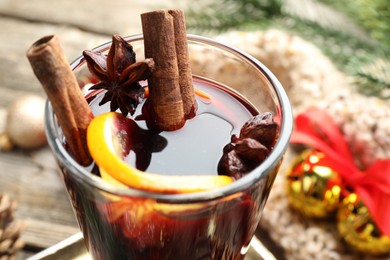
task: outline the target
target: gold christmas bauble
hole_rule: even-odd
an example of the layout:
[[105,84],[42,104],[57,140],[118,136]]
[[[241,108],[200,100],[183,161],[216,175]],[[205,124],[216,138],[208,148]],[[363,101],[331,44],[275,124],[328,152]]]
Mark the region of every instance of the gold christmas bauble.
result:
[[325,154],[314,150],[308,150],[299,155],[293,163],[287,175],[287,196],[292,206],[308,217],[323,218],[329,217],[330,215],[334,214],[340,203],[341,199],[341,178],[337,172],[327,166]]
[[337,224],[338,230],[345,242],[358,251],[366,254],[379,255],[390,253],[390,238],[380,231],[372,218],[366,206],[356,193],[351,193],[343,199],[337,214],[338,223]]
[[46,144],[46,140],[44,124],[44,119],[45,99],[39,96],[33,95],[25,95],[15,100],[8,108],[6,122],[5,133],[13,144],[21,148],[28,149],[38,148]]

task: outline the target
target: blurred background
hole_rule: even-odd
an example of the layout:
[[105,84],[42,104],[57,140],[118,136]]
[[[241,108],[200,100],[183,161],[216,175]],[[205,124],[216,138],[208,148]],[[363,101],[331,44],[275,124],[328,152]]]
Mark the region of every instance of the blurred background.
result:
[[385,98],[389,98],[390,48],[390,10],[388,0],[358,0],[354,1],[344,0],[215,0],[211,1],[197,1],[196,6],[190,5],[188,15],[189,29],[206,33],[216,33],[228,30],[242,30],[246,31],[265,30],[273,28],[293,33],[314,44],[336,64],[338,68],[350,75],[355,77],[359,90],[368,95],[375,95]]
[[[295,69],[306,70],[307,77],[345,77],[353,92],[365,97],[373,97],[383,103],[382,109],[389,110],[390,86],[390,10],[388,0],[215,0],[183,1],[165,0],[156,1],[128,0],[55,0],[0,0],[0,134],[0,194],[8,194],[18,205],[17,209],[12,206],[5,207],[10,211],[15,211],[15,220],[8,219],[7,221],[23,220],[26,225],[18,230],[24,243],[14,248],[22,248],[17,257],[22,259],[54,244],[78,231],[70,206],[49,150],[47,146],[34,149],[26,149],[8,142],[5,133],[9,120],[10,106],[28,93],[44,98],[44,92],[32,72],[26,57],[26,52],[33,42],[45,35],[54,34],[59,36],[67,57],[70,62],[79,56],[83,50],[92,48],[110,40],[113,33],[124,36],[141,33],[140,13],[157,9],[180,8],[185,9],[187,22],[187,32],[200,34],[224,41],[250,53],[272,68],[276,61],[274,73],[279,77],[286,88],[294,84],[292,77],[285,76]],[[332,89],[325,86],[315,94],[320,97],[344,86],[335,80]],[[323,59],[330,63],[337,76],[328,71],[316,72],[316,64],[323,64]],[[313,97],[308,96],[297,99],[294,92],[290,92],[293,106],[304,103]],[[277,48],[288,48],[293,39],[299,38],[297,49],[280,50]],[[40,116],[39,109],[25,109],[19,112]],[[270,47],[264,45],[268,37],[273,37],[275,44]],[[300,53],[306,57],[301,60],[293,55],[300,48]],[[302,62],[309,56],[313,61],[309,67]],[[283,251],[283,246],[273,240],[275,248]],[[30,123],[26,122],[18,128],[30,128]],[[272,56],[261,52],[261,49],[274,52]],[[290,56],[296,59],[295,63],[289,61]],[[0,258],[5,251],[0,247]],[[5,241],[0,234],[0,244]],[[5,229],[6,225],[2,224],[0,231]],[[323,66],[318,65],[318,70],[322,70]],[[11,242],[16,244],[16,238]]]

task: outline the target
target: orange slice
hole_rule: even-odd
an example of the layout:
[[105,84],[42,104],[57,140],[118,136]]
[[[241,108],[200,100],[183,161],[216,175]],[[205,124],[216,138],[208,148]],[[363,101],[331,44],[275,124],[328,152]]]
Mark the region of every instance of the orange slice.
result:
[[126,144],[126,139],[131,135],[127,132],[126,124],[133,123],[131,119],[123,117],[120,113],[108,112],[95,117],[91,122],[87,131],[87,141],[90,154],[104,174],[108,174],[114,179],[130,187],[141,190],[162,193],[187,193],[203,191],[227,185],[233,181],[231,177],[214,175],[210,176],[201,175],[197,176],[172,176],[143,172],[128,164],[123,160],[124,154],[127,149]]

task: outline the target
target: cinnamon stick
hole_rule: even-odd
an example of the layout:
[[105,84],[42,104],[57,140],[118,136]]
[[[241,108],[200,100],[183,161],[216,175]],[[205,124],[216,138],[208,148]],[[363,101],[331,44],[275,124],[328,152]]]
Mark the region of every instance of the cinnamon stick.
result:
[[[153,58],[155,62],[155,68],[148,80],[149,90],[149,97],[153,110],[155,122],[160,130],[165,130],[170,131],[180,129],[184,124],[186,119],[194,115],[195,111],[195,101],[193,88],[191,71],[189,67],[189,62],[184,17],[182,12],[175,10],[160,10],[141,14],[142,25],[146,58]],[[183,76],[182,80],[179,78]]]
[[168,10],[169,14],[173,17],[173,21],[175,36],[175,41],[176,53],[178,61],[179,77],[179,82],[183,104],[184,113],[187,120],[188,119],[194,117],[195,115],[196,106],[194,90],[192,78],[192,73],[190,65],[189,53],[187,41],[187,37],[185,20],[185,16],[183,10],[177,9],[173,10]]
[[88,151],[86,139],[86,131],[89,124],[93,117],[92,113],[83,95],[75,77],[64,54],[58,38],[54,35],[44,36],[33,44],[27,51],[27,57],[36,76],[42,85],[51,103],[62,130],[71,153],[76,161],[84,166],[89,165],[92,161]]

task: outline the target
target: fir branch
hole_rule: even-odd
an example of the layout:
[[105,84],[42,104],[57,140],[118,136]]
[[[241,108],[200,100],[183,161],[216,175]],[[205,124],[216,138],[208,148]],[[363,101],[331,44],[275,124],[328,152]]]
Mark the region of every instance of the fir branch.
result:
[[[360,91],[365,94],[369,96],[379,96],[385,99],[390,99],[390,61],[380,58],[376,58],[373,60],[365,62],[353,60],[350,64],[350,70],[352,75],[354,76],[355,82]],[[356,62],[360,63],[357,65],[353,64]],[[356,68],[360,68],[357,71]],[[361,65],[363,63],[366,65]]]
[[[385,42],[375,40],[358,27],[342,13],[338,15],[336,10],[330,10],[328,6],[313,0],[215,0],[209,4],[197,10],[193,9],[189,12],[189,28],[201,31],[208,31],[221,32],[234,29],[239,30],[264,30],[272,27],[288,31],[298,35],[318,46],[326,55],[330,57],[339,68],[355,78],[358,86],[362,93],[369,95],[376,95],[383,98],[390,98],[387,93],[390,89],[390,83],[388,78],[379,77],[372,69],[366,69],[379,66],[371,64],[379,59],[385,60],[385,64],[390,61],[384,57],[390,57],[390,45]],[[348,10],[353,10],[357,8],[347,0],[342,0],[336,4],[337,0],[321,0],[325,2],[333,2],[333,6],[337,6],[337,9],[351,15],[352,11],[345,11],[349,5]],[[373,2],[382,2],[387,0],[374,0]],[[366,0],[357,0],[362,3]],[[305,6],[295,7],[300,4]]]
[[352,2],[349,0],[319,0],[346,14],[352,19],[360,26],[366,30],[367,30],[371,37],[379,41],[383,41],[384,45],[390,46],[390,11],[389,4],[388,0],[355,0]]
[[[386,50],[378,42],[372,41],[369,39],[363,39],[355,37],[347,32],[341,30],[325,28],[313,22],[304,21],[295,17],[282,19],[282,27],[291,32],[300,36],[306,40],[313,43],[322,50],[325,54],[331,58],[340,69],[345,70],[345,68],[350,62],[352,57],[359,57],[359,60],[371,60],[375,57],[386,57]],[[357,61],[354,65],[358,65]]]
[[212,31],[217,32],[221,32],[237,28],[241,28],[255,24],[258,26],[262,24],[264,27],[264,24],[269,25],[269,23],[272,19],[281,15],[281,6],[282,0],[242,0],[238,1],[232,0],[215,0],[210,2],[198,1],[196,5],[191,6],[187,12],[186,10],[187,21],[187,25],[190,29],[202,32],[208,32]]

